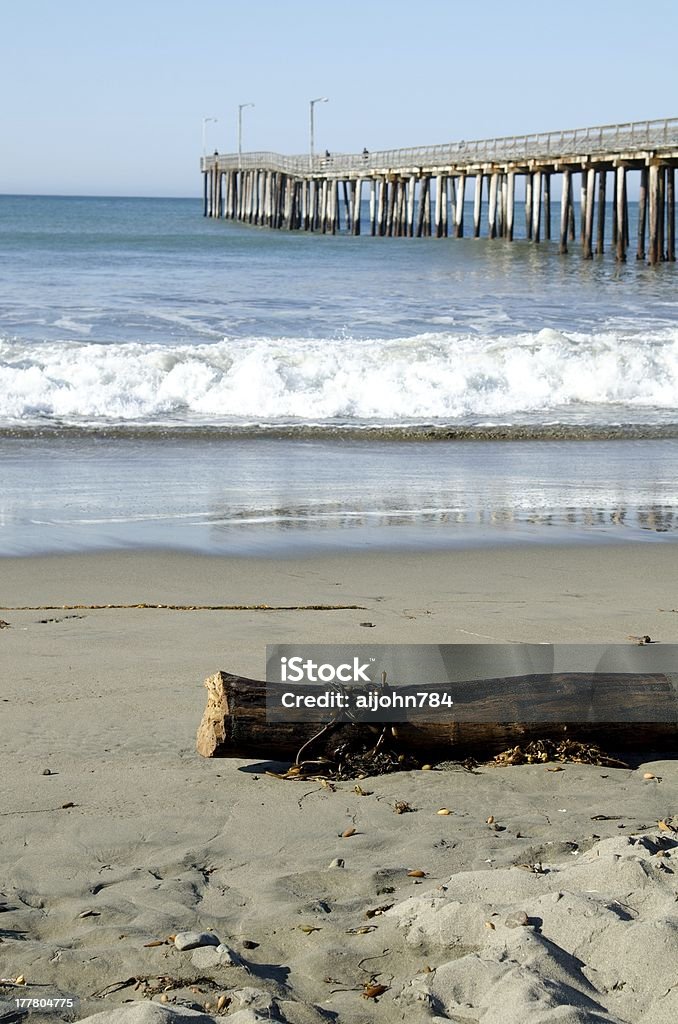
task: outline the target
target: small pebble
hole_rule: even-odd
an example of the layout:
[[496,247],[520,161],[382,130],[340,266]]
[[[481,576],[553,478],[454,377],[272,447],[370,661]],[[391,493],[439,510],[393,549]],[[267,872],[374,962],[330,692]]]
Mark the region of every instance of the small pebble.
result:
[[42,775],[45,776],[50,776],[52,773],[50,769],[49,768],[45,768],[42,772]]
[[352,827],[345,830],[341,835],[342,838],[347,838],[351,837],[356,834],[356,828]]
[[655,775],[653,773],[649,772],[645,772],[643,775],[643,779],[647,780],[651,780],[655,779]]
[[528,926],[530,923],[528,915],[525,911],[517,911],[512,913],[506,918],[505,923],[506,926],[512,928]]
[[218,946],[203,946],[193,949],[191,953],[191,963],[201,971],[208,971],[216,967],[241,967],[245,966],[243,959],[233,950],[221,942]]
[[451,810],[447,808],[442,808],[437,811],[438,816],[439,815],[444,816],[452,814]]
[[345,862],[343,858],[337,857],[330,862],[329,867],[330,869],[341,868],[345,868]]
[[189,931],[177,933],[174,940],[174,945],[178,950],[183,951],[205,946],[218,946],[220,942],[219,938],[212,933],[202,932],[203,933]]
[[242,945],[245,949],[252,950],[258,948],[260,944],[253,940],[249,940],[245,939],[247,940],[243,940]]

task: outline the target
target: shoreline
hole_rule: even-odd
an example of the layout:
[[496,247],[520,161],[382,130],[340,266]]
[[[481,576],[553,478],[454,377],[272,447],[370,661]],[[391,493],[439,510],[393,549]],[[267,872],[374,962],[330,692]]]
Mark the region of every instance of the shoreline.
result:
[[255,422],[233,423],[163,421],[153,422],[124,422],[77,424],[59,422],[0,424],[0,441],[61,439],[102,441],[109,440],[131,441],[142,440],[162,444],[172,440],[189,441],[305,440],[338,443],[353,441],[404,443],[466,441],[491,442],[513,442],[674,440],[678,438],[678,423],[670,420],[656,423],[656,411],[652,419],[623,422],[598,423],[578,422],[575,414],[572,421],[495,423],[445,423],[425,422],[383,423],[319,422],[299,423]]
[[622,538],[661,541],[678,537],[675,482],[676,440],[576,441],[392,442],[271,439],[209,440],[53,438],[5,441],[0,447],[3,496],[0,549],[4,555],[51,551],[174,549],[220,554],[271,556],[343,550],[435,550],[523,543],[602,544]]

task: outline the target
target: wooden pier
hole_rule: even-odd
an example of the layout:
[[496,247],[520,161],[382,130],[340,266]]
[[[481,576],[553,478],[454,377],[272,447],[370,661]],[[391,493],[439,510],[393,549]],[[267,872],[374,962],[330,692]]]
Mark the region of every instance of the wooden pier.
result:
[[[411,149],[318,156],[286,156],[268,152],[221,155],[217,153],[202,160],[205,216],[230,219],[276,229],[402,237],[462,237],[466,234],[512,241],[516,233],[516,195],[524,194],[525,237],[535,243],[557,239],[561,254],[578,238],[583,259],[603,255],[607,241],[606,213],[610,212],[609,243],[620,262],[634,249],[636,258],[654,265],[675,259],[675,171],[678,164],[678,118],[529,135],[515,136]],[[638,176],[638,238],[630,239],[628,201],[630,175]],[[553,194],[560,197],[559,224],[552,224]],[[472,224],[466,221],[472,200]],[[574,213],[578,193],[579,217]]]

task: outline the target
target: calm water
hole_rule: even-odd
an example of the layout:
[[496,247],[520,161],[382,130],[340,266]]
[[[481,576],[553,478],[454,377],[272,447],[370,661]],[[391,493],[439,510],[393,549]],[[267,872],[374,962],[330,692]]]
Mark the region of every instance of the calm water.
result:
[[[575,245],[567,258],[558,256],[555,243],[352,238],[291,234],[204,220],[194,200],[0,197],[0,553],[145,544],[219,551],[278,552],[316,547],[464,544],[513,540],[673,538],[678,424],[678,304],[676,266],[616,265],[611,257],[584,263]],[[465,438],[479,429],[528,440],[421,440],[431,432]],[[576,427],[578,440],[529,440],[542,432],[560,433]],[[600,440],[618,432],[628,440]]]

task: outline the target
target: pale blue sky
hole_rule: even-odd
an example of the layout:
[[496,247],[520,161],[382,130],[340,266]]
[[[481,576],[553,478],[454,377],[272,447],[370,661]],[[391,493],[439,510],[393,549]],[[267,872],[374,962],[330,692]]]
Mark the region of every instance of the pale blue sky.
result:
[[308,100],[325,94],[330,102],[316,107],[316,149],[348,152],[414,145],[678,115],[675,72],[678,19],[678,0],[596,2],[592,0],[484,2],[385,0],[135,0],[0,0],[2,43],[0,82],[2,90],[0,192],[194,196],[201,192],[199,166],[203,116],[216,116],[219,123],[207,125],[208,150],[235,151],[238,103],[255,102],[255,108],[244,110],[243,148],[295,153],[308,151]]

